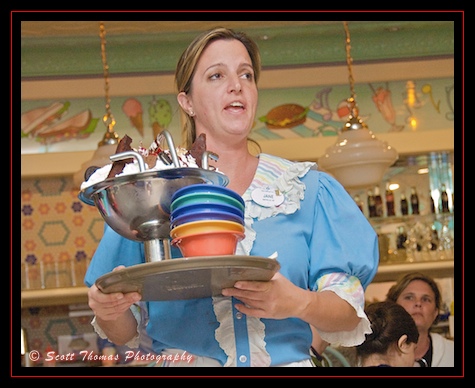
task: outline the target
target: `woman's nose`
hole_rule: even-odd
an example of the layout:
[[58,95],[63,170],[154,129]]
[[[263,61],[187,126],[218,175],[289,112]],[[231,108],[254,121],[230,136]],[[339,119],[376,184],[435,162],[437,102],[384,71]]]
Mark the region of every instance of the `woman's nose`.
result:
[[239,81],[237,80],[230,82],[230,92],[240,92],[241,90],[241,85]]

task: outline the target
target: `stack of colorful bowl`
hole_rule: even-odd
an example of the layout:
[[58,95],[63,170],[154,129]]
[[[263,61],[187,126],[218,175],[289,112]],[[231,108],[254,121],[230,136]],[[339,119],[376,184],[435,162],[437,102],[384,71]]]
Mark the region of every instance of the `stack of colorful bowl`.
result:
[[237,243],[244,238],[244,201],[239,194],[225,187],[211,184],[193,184],[177,190],[172,197],[171,204],[170,232],[171,244],[179,248],[184,257],[203,256],[232,255],[236,252]]

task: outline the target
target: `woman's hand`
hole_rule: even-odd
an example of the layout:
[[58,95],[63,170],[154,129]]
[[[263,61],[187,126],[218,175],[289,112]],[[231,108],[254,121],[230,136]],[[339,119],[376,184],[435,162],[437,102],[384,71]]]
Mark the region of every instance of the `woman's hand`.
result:
[[[123,293],[118,292],[114,293],[106,294],[99,290],[95,284],[88,289],[88,302],[89,306],[97,317],[103,321],[111,321],[115,320],[124,314],[124,312],[128,311],[131,305],[135,303],[141,299],[141,295],[137,292]],[[124,266],[118,266],[113,270],[124,268]]]
[[354,330],[360,320],[354,308],[346,301],[332,291],[326,291],[316,292],[303,289],[295,285],[281,274],[277,272],[270,281],[237,281],[233,288],[222,289],[223,296],[232,296],[240,300],[244,304],[235,304],[236,309],[248,316],[260,318],[283,319],[291,317],[299,318],[320,330],[329,332]]
[[281,274],[277,272],[270,281],[240,281],[236,282],[233,288],[227,288],[222,290],[223,296],[232,296],[240,300],[244,304],[236,304],[235,308],[246,315],[261,318],[283,319],[290,317],[297,317],[302,309],[307,291],[296,286]]

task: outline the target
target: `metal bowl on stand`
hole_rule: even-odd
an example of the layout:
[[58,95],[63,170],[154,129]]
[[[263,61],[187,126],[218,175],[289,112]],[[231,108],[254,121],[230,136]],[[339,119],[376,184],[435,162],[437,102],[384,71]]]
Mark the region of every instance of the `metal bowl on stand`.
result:
[[[215,295],[221,287],[225,286],[224,281],[236,280],[230,273],[243,274],[243,279],[254,280],[269,280],[280,267],[275,259],[245,257],[237,261],[233,255],[217,257],[215,256],[205,257],[193,264],[186,258],[172,260],[170,246],[170,207],[173,194],[178,190],[188,185],[204,183],[225,186],[229,183],[229,178],[224,174],[208,169],[208,158],[217,159],[217,155],[207,151],[203,152],[202,168],[180,167],[173,142],[169,134],[165,133],[174,166],[166,169],[154,171],[146,171],[142,155],[132,150],[111,156],[111,160],[116,161],[133,157],[138,161],[140,172],[110,178],[81,190],[78,197],[87,204],[96,206],[106,223],[119,234],[128,239],[144,243],[145,263],[130,267],[104,275],[96,280],[96,285],[104,292],[128,291],[135,290],[142,293],[142,300],[164,300],[194,298]],[[204,283],[189,287],[191,283],[196,282],[197,272],[205,278]],[[184,290],[177,297],[171,294],[178,290]]]
[[120,235],[128,239],[143,242],[146,254],[146,262],[152,262],[170,258],[169,234],[170,230],[170,210],[171,198],[176,191],[186,186],[201,183],[206,183],[226,186],[229,182],[228,176],[208,169],[210,157],[217,159],[217,155],[208,151],[203,152],[202,163],[203,168],[180,167],[173,140],[168,131],[162,131],[167,141],[173,163],[173,167],[155,171],[147,171],[141,154],[134,151],[128,151],[110,156],[112,161],[118,161],[133,158],[137,161],[139,169],[138,173],[117,176],[92,185],[79,192],[79,198],[84,202],[90,205],[95,205],[107,224]]
[[169,239],[170,225],[170,209],[171,197],[175,191],[185,186],[198,183],[205,183],[225,185],[229,181],[225,175],[209,170],[198,168],[175,168],[159,171],[151,171],[111,178],[87,188],[80,193],[80,198],[86,203],[95,205],[108,225],[122,236],[131,240],[145,242],[146,261],[151,262],[168,258],[168,250],[159,248]]

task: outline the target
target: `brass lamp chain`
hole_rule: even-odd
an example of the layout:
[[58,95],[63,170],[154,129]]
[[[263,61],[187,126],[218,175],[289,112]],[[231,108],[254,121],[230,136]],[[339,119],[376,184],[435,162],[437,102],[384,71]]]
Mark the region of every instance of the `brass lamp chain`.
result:
[[104,136],[102,140],[99,142],[99,146],[110,144],[117,144],[119,138],[118,134],[114,131],[114,127],[116,122],[111,112],[110,106],[109,85],[109,67],[107,62],[106,49],[106,33],[104,23],[100,21],[100,31],[101,51],[101,55],[103,67],[104,84],[105,96],[105,107],[106,113],[103,117],[103,124],[107,127],[107,131]]
[[352,66],[353,60],[351,56],[351,41],[350,34],[347,21],[344,21],[343,23],[346,35],[346,58],[349,76],[349,80],[350,86],[351,97],[347,99],[347,102],[350,113],[347,121],[342,129],[344,131],[358,129],[363,128],[367,128],[366,124],[363,122],[359,116],[359,112],[356,101],[356,95],[354,89],[354,83],[353,70]]
[[348,68],[351,96],[355,100],[354,81],[352,65],[353,60],[351,56],[351,43],[350,34],[347,21],[343,22],[346,35],[346,59]]

